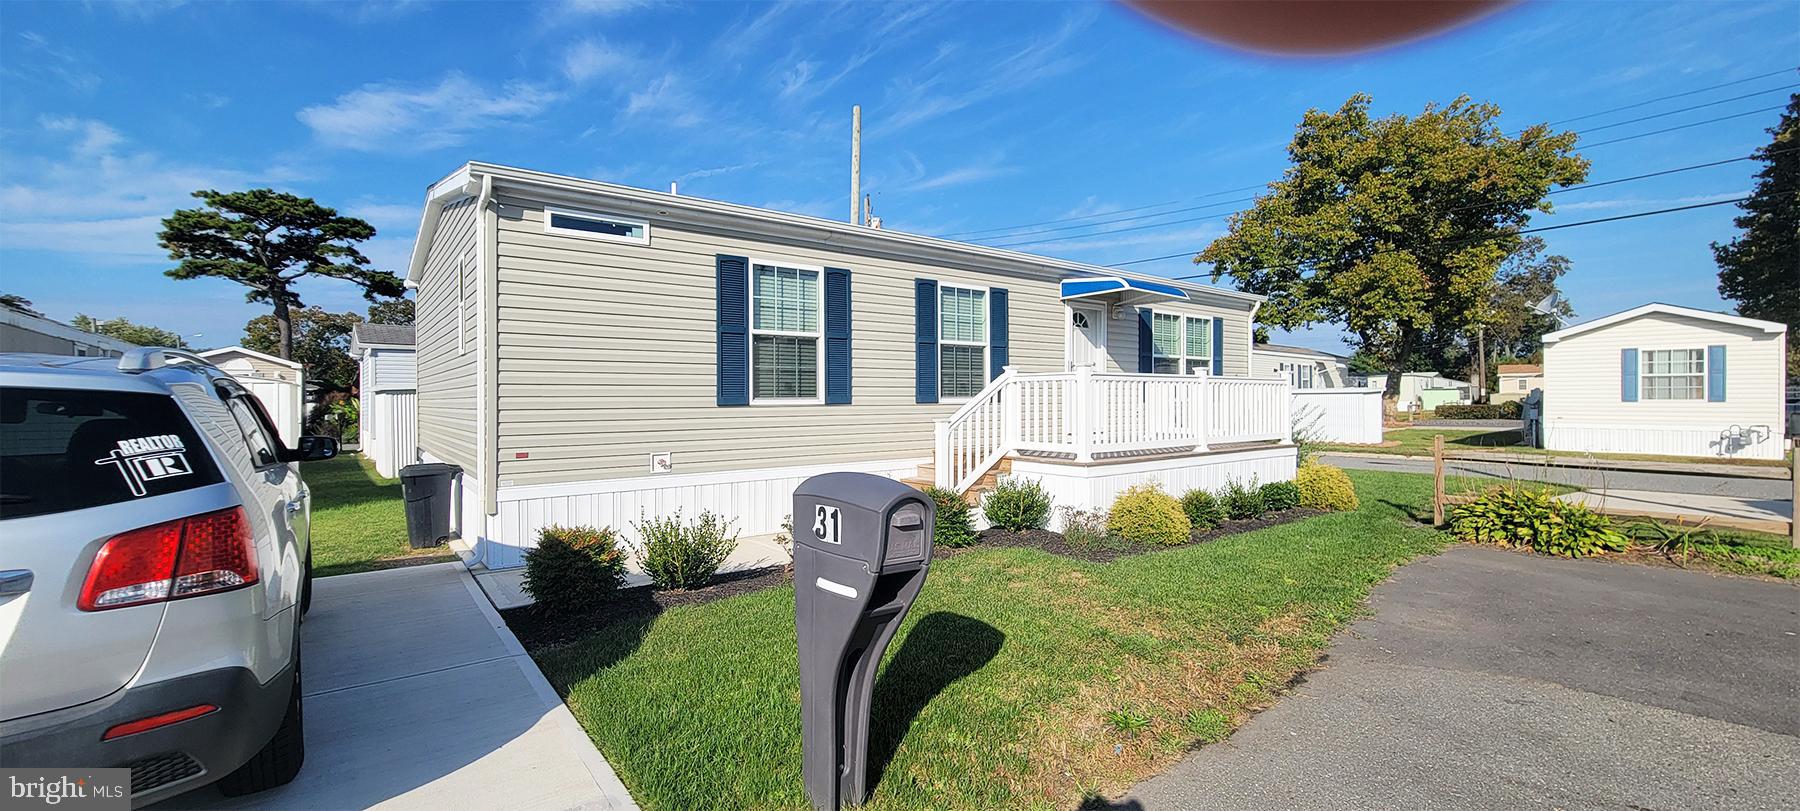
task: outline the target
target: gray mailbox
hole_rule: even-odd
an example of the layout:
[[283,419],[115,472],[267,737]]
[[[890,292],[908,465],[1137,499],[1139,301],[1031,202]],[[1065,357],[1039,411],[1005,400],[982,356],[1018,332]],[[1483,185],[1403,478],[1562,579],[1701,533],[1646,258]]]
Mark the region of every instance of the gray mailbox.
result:
[[870,708],[875,675],[883,653],[924,582],[931,555],[935,505],[920,492],[891,479],[863,473],[830,473],[808,478],[794,494],[794,574],[802,708],[803,779],[814,808],[823,811],[861,804],[866,798]]

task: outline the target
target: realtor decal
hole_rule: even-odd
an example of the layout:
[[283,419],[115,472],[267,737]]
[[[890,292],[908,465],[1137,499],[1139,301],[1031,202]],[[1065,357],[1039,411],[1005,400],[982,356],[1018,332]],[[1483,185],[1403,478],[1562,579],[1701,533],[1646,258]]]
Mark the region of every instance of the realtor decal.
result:
[[146,483],[190,474],[192,469],[185,456],[185,447],[180,437],[175,435],[155,435],[120,440],[108,456],[94,461],[95,465],[115,465],[120,471],[135,497],[147,495]]

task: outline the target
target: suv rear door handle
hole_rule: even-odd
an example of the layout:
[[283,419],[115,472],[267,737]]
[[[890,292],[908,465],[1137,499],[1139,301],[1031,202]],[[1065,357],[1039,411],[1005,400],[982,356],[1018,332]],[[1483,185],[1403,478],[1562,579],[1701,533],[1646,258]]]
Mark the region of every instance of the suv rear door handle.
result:
[[11,596],[29,593],[35,577],[30,570],[17,569],[0,571],[0,597]]

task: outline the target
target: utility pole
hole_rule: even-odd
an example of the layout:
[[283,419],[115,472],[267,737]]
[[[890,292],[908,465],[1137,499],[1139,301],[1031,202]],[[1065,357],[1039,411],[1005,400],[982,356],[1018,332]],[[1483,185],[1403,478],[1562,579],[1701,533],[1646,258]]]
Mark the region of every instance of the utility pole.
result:
[[1475,391],[1479,394],[1474,402],[1483,403],[1488,402],[1488,391],[1486,387],[1488,359],[1485,350],[1485,325],[1478,326],[1477,337],[1477,369],[1479,378]]
[[850,204],[850,220],[852,224],[860,224],[859,209],[862,203],[860,185],[860,151],[861,129],[861,112],[860,105],[854,105],[853,110],[853,121],[851,163]]

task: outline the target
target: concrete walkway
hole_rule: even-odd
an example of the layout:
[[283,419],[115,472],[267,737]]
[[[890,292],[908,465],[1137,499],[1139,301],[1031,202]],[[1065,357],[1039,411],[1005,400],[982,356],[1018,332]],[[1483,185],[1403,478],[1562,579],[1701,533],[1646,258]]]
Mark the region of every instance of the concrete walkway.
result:
[[303,656],[306,762],[298,778],[285,788],[229,800],[210,787],[163,803],[159,808],[390,809],[504,808],[509,809],[636,809],[630,795],[460,563],[446,563],[316,579],[313,607],[303,628]]
[[1329,647],[1323,667],[1221,744],[1204,746],[1168,772],[1139,785],[1114,808],[1160,811],[1164,809],[1574,808],[1793,809],[1800,751],[1800,589],[1788,584],[1604,561],[1571,561],[1465,546],[1403,567],[1372,596],[1373,616],[1354,624]]
[[1707,527],[1728,527],[1780,534],[1788,533],[1794,502],[1775,500],[1701,494],[1613,489],[1599,492],[1576,492],[1559,496],[1560,500],[1583,504],[1609,515],[1644,516],[1692,525],[1704,523]]

